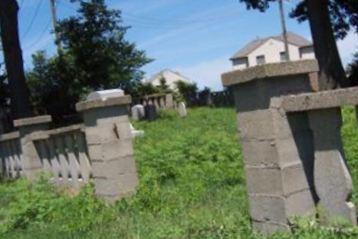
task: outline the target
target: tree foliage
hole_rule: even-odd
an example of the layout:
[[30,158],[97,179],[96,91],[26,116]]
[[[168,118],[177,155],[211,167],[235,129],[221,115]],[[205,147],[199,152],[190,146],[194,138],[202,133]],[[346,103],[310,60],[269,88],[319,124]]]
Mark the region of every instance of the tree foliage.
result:
[[187,104],[189,106],[193,104],[197,101],[197,94],[198,88],[196,84],[197,83],[188,83],[180,80],[175,83],[179,94],[179,100],[184,100]]
[[57,30],[60,36],[60,40],[63,46],[65,52],[72,56],[76,69],[76,78],[81,84],[89,87],[95,90],[102,89],[115,88],[119,87],[127,91],[140,80],[143,75],[139,68],[152,61],[145,56],[144,51],[137,50],[135,44],[126,40],[125,37],[128,27],[123,26],[120,11],[108,9],[103,0],[76,0],[72,2],[79,2],[80,6],[77,15],[59,22]]
[[[357,0],[329,0],[328,5],[332,27],[336,38],[343,39],[351,29],[358,33],[358,4]],[[302,1],[291,11],[290,16],[296,18],[301,22],[307,20],[308,18],[307,5],[307,1]]]
[[[358,5],[357,0],[328,0],[328,6],[330,14],[332,26],[336,37],[337,38],[343,39],[352,27],[358,34]],[[293,8],[290,14],[290,17],[295,18],[300,22],[308,20],[307,1],[303,0],[298,3],[294,9]],[[256,9],[263,12],[269,8],[270,2],[274,2],[278,0],[240,0],[240,2],[245,2],[248,9]]]
[[129,42],[125,38],[128,27],[124,27],[122,23],[120,11],[108,9],[103,0],[76,0],[79,4],[79,8],[76,15],[60,21],[57,28],[63,48],[58,56],[47,57],[44,51],[33,54],[33,68],[28,74],[28,79],[31,91],[31,98],[34,103],[37,113],[47,113],[53,115],[55,119],[61,119],[65,115],[75,113],[75,104],[86,96],[91,91],[115,88],[122,88],[128,93],[134,90],[138,84],[143,74],[140,68],[151,60],[146,57],[144,52],[136,49],[135,44]]

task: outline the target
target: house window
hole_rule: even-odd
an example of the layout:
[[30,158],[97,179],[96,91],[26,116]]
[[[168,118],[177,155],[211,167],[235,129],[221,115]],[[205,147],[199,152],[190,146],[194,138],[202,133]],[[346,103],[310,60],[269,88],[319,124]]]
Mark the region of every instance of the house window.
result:
[[260,55],[256,57],[256,61],[257,65],[261,65],[266,63],[265,58],[265,56],[264,55]]
[[280,58],[281,62],[287,61],[287,55],[285,51],[281,52],[280,53]]

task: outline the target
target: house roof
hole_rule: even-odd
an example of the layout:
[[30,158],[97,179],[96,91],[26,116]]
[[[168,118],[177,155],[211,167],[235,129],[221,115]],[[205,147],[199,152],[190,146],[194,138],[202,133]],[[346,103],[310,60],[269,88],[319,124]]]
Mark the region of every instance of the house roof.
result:
[[[273,39],[284,42],[282,34],[279,35],[275,36],[271,36],[264,38],[259,38],[252,41],[247,44],[232,56],[231,59],[235,59],[245,57],[250,53],[270,39]],[[302,47],[312,46],[312,43],[303,37],[292,32],[287,32],[287,35],[288,43],[295,45],[301,48]]]
[[179,73],[179,72],[171,70],[172,69],[165,69],[161,71],[153,75],[153,76],[146,80],[146,82],[152,82],[157,79],[161,77],[164,77],[165,72],[166,73],[170,73],[178,75],[179,77],[190,82],[189,78],[186,77]]

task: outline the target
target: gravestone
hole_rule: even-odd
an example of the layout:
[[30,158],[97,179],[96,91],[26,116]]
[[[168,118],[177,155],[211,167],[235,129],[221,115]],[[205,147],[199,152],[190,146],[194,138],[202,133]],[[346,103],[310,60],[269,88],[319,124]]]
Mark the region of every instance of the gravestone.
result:
[[178,112],[180,116],[181,117],[185,117],[187,116],[187,112],[185,103],[184,102],[180,102],[178,105]]
[[136,105],[135,105],[131,108],[131,112],[132,118],[133,120],[137,121],[141,120],[145,118],[145,110],[143,105],[139,104]]
[[150,104],[149,104],[144,107],[145,109],[145,118],[150,121],[155,120],[157,117],[157,110],[155,106],[156,105]]

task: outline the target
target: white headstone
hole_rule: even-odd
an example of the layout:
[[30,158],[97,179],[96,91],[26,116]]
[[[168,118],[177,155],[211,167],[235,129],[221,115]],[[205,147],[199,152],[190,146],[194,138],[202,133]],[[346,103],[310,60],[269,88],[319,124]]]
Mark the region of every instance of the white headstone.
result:
[[185,103],[184,102],[180,102],[178,105],[178,112],[180,116],[181,117],[185,117],[187,116],[187,112]]
[[96,91],[91,93],[87,96],[87,100],[89,101],[96,100],[100,100],[104,101],[109,98],[114,98],[124,96],[124,91],[120,89],[112,89],[108,90]]
[[138,120],[136,121],[143,119],[145,116],[145,110],[143,105],[139,104],[136,104],[138,105],[134,105],[131,109],[131,113],[133,121],[134,120]]
[[144,131],[142,130],[136,130],[130,122],[130,127],[132,136],[133,138],[138,137],[143,137],[144,135]]

